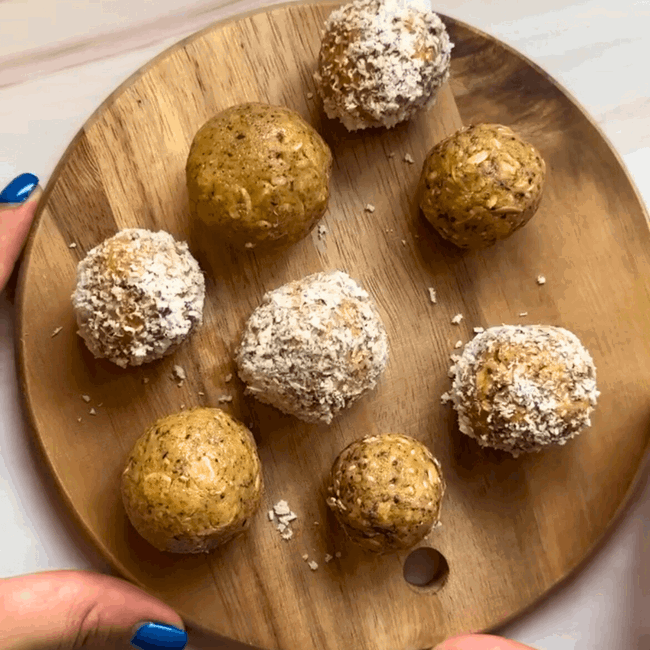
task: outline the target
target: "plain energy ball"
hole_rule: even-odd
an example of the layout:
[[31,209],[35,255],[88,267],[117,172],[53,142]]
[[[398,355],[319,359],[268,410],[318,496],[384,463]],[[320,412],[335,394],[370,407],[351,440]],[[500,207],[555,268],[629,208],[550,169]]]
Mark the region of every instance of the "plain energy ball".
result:
[[194,553],[207,552],[228,541],[248,528],[250,520],[258,508],[263,490],[261,467],[254,439],[247,428],[218,408],[198,408],[173,414],[156,421],[136,442],[130,454],[121,478],[122,499],[129,519],[140,535],[159,550],[177,553]]
[[527,223],[535,214],[541,201],[546,172],[545,163],[537,149],[505,126],[494,124],[478,124],[461,129],[432,148],[424,162],[419,185],[419,203],[424,215],[440,235],[460,248],[477,249],[488,247],[508,237]]
[[245,249],[282,247],[296,242],[306,236],[325,212],[328,204],[332,155],[328,146],[315,129],[296,112],[285,107],[256,103],[246,103],[225,109],[206,122],[195,135],[186,164],[186,176],[191,216],[206,227],[208,236],[214,240]]
[[246,385],[246,393],[306,422],[329,424],[336,415],[375,387],[388,359],[388,342],[385,329],[375,305],[369,294],[344,272],[317,273],[287,284],[265,295],[260,305],[247,321],[236,355],[239,376]]
[[142,229],[124,229],[92,249],[78,265],[76,288],[72,295],[72,302],[78,326],[78,332],[95,358],[106,358],[121,367],[136,366],[158,359],[174,351],[202,321],[205,290],[203,274],[185,242],[177,242],[167,231],[154,232]]
[[597,403],[596,371],[592,358],[575,334],[563,328],[542,325],[506,326],[488,328],[468,342],[450,371],[452,387],[448,395],[457,413],[459,428],[465,434],[477,440],[481,446],[507,451],[516,457],[523,452],[538,451],[552,445],[562,445],[591,424],[590,417]]
[[332,12],[326,22],[315,79],[325,112],[331,119],[339,119],[350,131],[372,127],[391,127],[410,118],[420,110],[429,108],[435,103],[438,90],[448,78],[452,45],[443,23],[435,13],[399,0],[356,0]]
[[409,436],[392,433],[366,437],[351,444],[337,457],[331,469],[327,503],[350,538],[365,549],[377,552],[392,551],[411,548],[424,539],[439,522],[442,500],[445,488],[440,465],[426,446]]

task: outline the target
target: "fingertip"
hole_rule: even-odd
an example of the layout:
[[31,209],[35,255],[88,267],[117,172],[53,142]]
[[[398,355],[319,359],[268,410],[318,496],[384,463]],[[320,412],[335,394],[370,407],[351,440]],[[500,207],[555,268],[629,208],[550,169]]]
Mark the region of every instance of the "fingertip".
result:
[[534,650],[529,647],[514,641],[491,635],[485,635],[478,634],[474,635],[463,635],[450,638],[435,647],[433,650]]
[[23,173],[12,180],[0,193],[0,204],[21,204],[28,200],[34,192],[38,185],[39,181],[38,177],[31,173]]
[[177,627],[163,623],[153,622],[144,622],[137,625],[133,636],[131,639],[131,645],[142,650],[184,650],[188,639],[186,631]]

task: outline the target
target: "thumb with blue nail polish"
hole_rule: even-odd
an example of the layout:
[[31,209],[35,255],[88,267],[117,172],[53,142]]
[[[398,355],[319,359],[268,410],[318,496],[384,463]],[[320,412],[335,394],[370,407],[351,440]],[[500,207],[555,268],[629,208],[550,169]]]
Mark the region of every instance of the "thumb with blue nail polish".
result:
[[24,575],[0,580],[0,649],[8,650],[73,650],[86,646],[95,650],[123,650],[134,647],[143,650],[180,650],[186,646],[187,638],[181,619],[172,608],[126,581],[111,576],[85,571],[63,570]]
[[38,183],[38,178],[32,174],[22,174],[9,183],[0,193],[0,292],[4,288],[23,247],[33,220],[41,193]]

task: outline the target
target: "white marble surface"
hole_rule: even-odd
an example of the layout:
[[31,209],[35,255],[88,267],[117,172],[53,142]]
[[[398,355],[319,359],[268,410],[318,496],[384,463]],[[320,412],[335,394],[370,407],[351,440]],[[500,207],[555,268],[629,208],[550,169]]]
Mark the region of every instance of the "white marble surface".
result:
[[[38,174],[44,185],[71,138],[102,100],[124,79],[167,46],[218,19],[263,4],[258,0],[29,0],[0,0],[0,187],[23,170]],[[568,0],[548,0],[545,4],[508,0],[440,0],[434,8],[495,35],[520,50],[558,79],[591,113],[622,156],[647,203],[650,198],[650,0],[592,0],[573,4]],[[532,611],[500,632],[542,650],[650,650],[650,483],[646,474],[629,508],[603,544],[575,576]],[[81,535],[72,518],[59,499],[39,457],[21,410],[13,359],[13,306],[0,294],[0,520],[4,525],[0,543],[0,576],[47,569],[76,567],[109,570]],[[192,635],[190,645],[195,648],[215,648],[213,640]]]

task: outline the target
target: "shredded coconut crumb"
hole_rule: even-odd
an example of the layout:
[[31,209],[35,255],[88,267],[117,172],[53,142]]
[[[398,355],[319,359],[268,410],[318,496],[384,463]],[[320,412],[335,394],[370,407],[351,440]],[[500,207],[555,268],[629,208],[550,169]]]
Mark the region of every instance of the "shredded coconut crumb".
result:
[[407,152],[404,156],[404,161],[409,164],[414,164],[415,162],[415,161],[412,156],[408,153]]
[[543,285],[546,283],[546,279],[544,275],[538,275],[536,281],[538,285]]
[[327,233],[327,229],[325,225],[321,224],[320,224],[317,231],[319,240],[320,239],[324,239]]
[[437,304],[437,295],[436,291],[433,287],[429,287],[428,290],[430,302],[433,304]]
[[337,558],[341,558],[342,557],[342,553],[339,551],[338,550],[335,554],[336,559]]
[[88,395],[84,394],[80,397],[87,403],[89,403],[91,401],[91,397]]
[[519,317],[523,317],[528,316],[528,312],[526,311],[519,313]]
[[73,249],[77,248],[77,244],[74,242],[73,242],[69,244],[68,248]]
[[455,349],[459,349],[463,344],[462,340],[457,340],[454,346]]
[[59,326],[60,327],[55,328],[51,334],[51,338],[52,338],[58,335],[63,329],[63,327]]
[[309,559],[309,558],[308,554],[303,554],[302,557],[303,560],[306,561]]
[[89,414],[93,416],[97,415],[96,414],[96,410],[93,408],[92,407],[89,411]]
[[233,376],[232,373],[228,373],[225,377],[224,381],[226,382],[224,383],[229,383],[232,379]]
[[325,563],[329,563],[330,562],[334,559],[332,555],[328,554],[326,554],[324,559]]
[[318,563],[317,562],[312,560],[313,561],[309,561],[308,564],[309,567],[312,571],[316,571],[319,567]]
[[82,422],[82,418],[80,417],[78,417],[77,420],[78,422]]
[[458,325],[464,319],[463,314],[459,313],[458,313],[451,319],[451,323],[455,325]]
[[478,334],[483,332],[486,330],[482,327],[474,327],[473,330],[474,333]]
[[230,395],[224,394],[219,397],[217,401],[219,402],[217,403],[229,403],[233,401],[233,397]]
[[149,378],[145,377],[142,378],[142,383],[144,384],[148,384],[149,382]]
[[376,209],[374,205],[369,203],[365,206],[364,210],[368,212],[373,213],[375,210]]
[[447,391],[448,392],[443,393],[441,397],[441,404],[445,405],[446,404],[453,401],[451,394]]
[[308,92],[306,96],[308,100],[309,99],[312,99],[314,95],[312,92]]
[[205,394],[203,391],[198,391],[198,396],[202,397],[206,395]]
[[273,509],[272,509],[268,511],[268,517],[269,521],[273,521],[275,517],[275,513],[274,513]]

